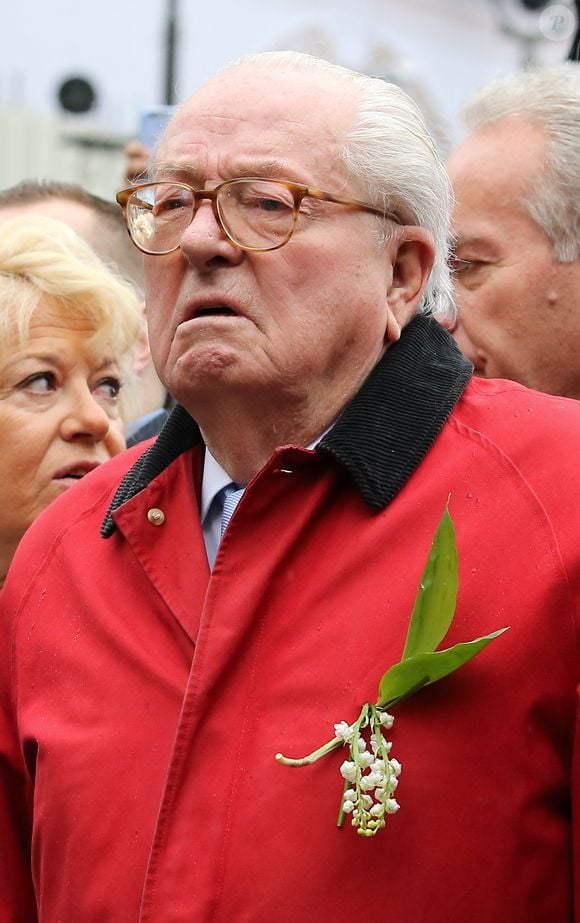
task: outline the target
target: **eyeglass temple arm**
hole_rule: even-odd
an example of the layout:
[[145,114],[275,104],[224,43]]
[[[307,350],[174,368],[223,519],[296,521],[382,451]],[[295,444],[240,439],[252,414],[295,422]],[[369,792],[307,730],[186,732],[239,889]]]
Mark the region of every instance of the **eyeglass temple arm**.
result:
[[[141,208],[146,209],[153,211],[154,206],[150,203],[143,200],[139,198],[134,198],[133,201],[135,205]],[[128,200],[126,200],[124,204],[126,206]]]
[[362,209],[378,216],[392,221],[397,224],[401,224],[399,217],[390,211],[381,209],[359,200],[348,199],[337,195],[326,193],[320,190],[309,187],[304,195],[317,199],[329,201],[349,207]]
[[[123,209],[126,209],[129,199],[133,195],[135,195],[135,190],[131,189],[127,189],[120,192],[116,195],[116,199],[119,205],[121,205]],[[149,210],[153,210],[153,205],[150,203],[136,197],[134,201],[137,206]]]

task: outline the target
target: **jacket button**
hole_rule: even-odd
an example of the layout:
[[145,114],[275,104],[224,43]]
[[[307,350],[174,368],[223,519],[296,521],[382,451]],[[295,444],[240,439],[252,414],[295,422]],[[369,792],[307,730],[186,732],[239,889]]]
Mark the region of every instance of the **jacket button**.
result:
[[155,526],[159,526],[163,524],[165,520],[165,515],[161,509],[155,508],[150,508],[147,513],[147,518],[150,523]]

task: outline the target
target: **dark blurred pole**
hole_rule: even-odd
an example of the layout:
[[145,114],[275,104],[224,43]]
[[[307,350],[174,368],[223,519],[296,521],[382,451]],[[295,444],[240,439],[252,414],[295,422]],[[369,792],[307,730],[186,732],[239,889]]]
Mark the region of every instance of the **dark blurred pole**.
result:
[[168,105],[174,105],[176,101],[176,94],[175,90],[176,80],[176,55],[177,51],[178,19],[177,0],[168,0],[167,8],[166,31],[165,62],[165,85],[164,102]]
[[575,4],[577,13],[577,30],[569,52],[568,58],[573,61],[580,61],[580,0],[575,0]]

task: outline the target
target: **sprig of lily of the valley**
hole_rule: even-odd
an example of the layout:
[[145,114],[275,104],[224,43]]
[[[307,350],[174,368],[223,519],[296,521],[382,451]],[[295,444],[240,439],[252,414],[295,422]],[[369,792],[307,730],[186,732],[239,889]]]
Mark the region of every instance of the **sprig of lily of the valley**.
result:
[[447,634],[454,618],[458,585],[458,556],[453,522],[447,507],[438,526],[416,596],[401,660],[387,670],[380,680],[376,704],[365,703],[354,723],[342,721],[334,725],[335,737],[303,758],[295,759],[277,753],[275,759],[284,766],[299,767],[310,765],[343,745],[349,748],[349,758],[342,763],[340,770],[344,783],[337,825],[342,828],[346,814],[351,815],[352,824],[361,836],[372,836],[385,826],[387,815],[395,813],[399,808],[395,795],[402,766],[391,754],[392,743],[384,736],[395,720],[389,711],[411,695],[447,676],[471,660],[493,640],[508,629],[504,628],[470,641],[458,643],[446,649],[437,650]]

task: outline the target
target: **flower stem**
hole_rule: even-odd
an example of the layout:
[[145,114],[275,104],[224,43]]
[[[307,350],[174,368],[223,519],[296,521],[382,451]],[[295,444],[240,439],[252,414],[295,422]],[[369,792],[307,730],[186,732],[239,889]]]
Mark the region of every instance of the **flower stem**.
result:
[[349,781],[345,779],[343,790],[343,797],[341,798],[340,807],[337,820],[337,827],[342,828],[344,823],[345,817],[345,813],[343,809],[344,799],[344,793],[346,792],[350,785]]
[[284,756],[282,753],[277,753],[275,756],[276,761],[285,766],[298,767],[312,764],[338,747],[345,743],[341,738],[335,737],[311,753],[304,757],[296,759]]

